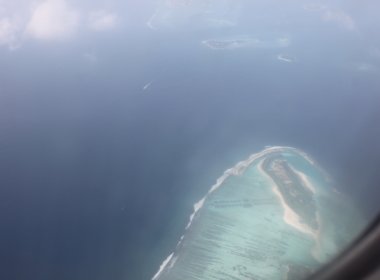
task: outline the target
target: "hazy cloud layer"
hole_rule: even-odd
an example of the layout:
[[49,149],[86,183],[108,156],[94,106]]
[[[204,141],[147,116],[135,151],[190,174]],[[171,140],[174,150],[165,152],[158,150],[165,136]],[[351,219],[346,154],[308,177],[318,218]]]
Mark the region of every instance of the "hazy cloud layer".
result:
[[96,12],[91,12],[89,15],[88,22],[88,26],[92,29],[96,31],[104,31],[112,29],[116,26],[117,16],[114,14],[108,13],[105,11],[94,11]]
[[5,18],[0,19],[0,45],[6,44],[8,45],[10,49],[15,49],[19,45],[16,37],[16,33],[18,30],[17,26],[14,23],[13,24],[9,18],[5,17]]
[[92,63],[96,63],[98,59],[97,58],[95,54],[91,53],[86,53],[85,52],[84,57],[88,62]]
[[337,21],[342,25],[347,28],[351,30],[354,30],[355,28],[355,24],[352,18],[347,14],[341,11],[335,12],[329,10],[325,13],[324,18],[325,21],[329,21],[334,20],[332,21]]

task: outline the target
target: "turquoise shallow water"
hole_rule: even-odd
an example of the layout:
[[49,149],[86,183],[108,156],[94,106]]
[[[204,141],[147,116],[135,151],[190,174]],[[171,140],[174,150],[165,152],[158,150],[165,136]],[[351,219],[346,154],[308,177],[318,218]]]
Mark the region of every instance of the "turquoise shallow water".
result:
[[366,223],[351,201],[335,190],[322,170],[305,154],[293,148],[273,147],[252,156],[247,160],[226,171],[206,197],[195,205],[195,212],[184,234],[172,255],[167,259],[154,279],[300,279],[308,275],[339,252]]

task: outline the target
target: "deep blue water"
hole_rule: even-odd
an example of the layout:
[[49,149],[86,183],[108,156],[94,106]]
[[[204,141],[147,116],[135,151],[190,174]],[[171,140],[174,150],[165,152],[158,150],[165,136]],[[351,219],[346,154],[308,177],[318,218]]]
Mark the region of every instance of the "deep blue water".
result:
[[[334,178],[338,189],[354,199],[365,214],[371,218],[378,210],[380,151],[379,105],[380,72],[352,69],[350,64],[365,62],[380,68],[380,61],[368,55],[368,46],[380,46],[375,38],[376,30],[362,28],[362,32],[351,32],[337,25],[324,23],[317,25],[318,18],[309,17],[269,24],[272,19],[264,19],[260,25],[254,25],[254,19],[245,16],[240,27],[182,32],[156,32],[143,26],[124,33],[115,31],[100,38],[92,35],[71,44],[55,44],[30,42],[17,51],[1,50],[0,85],[0,181],[0,279],[150,279],[178,241],[195,204],[223,172],[268,145],[293,146],[308,153]],[[292,44],[285,49],[256,49],[212,50],[201,44],[202,40],[216,37],[267,32],[275,30],[292,34]],[[96,66],[84,63],[82,53],[94,47],[101,58]],[[297,55],[297,63],[286,63],[275,58],[282,52]]]

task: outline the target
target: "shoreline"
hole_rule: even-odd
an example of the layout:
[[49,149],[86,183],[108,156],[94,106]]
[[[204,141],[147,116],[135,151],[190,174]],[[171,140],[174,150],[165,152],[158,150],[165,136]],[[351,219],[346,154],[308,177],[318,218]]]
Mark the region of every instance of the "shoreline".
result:
[[301,151],[295,148],[292,148],[292,149],[303,157],[312,165],[325,177],[328,182],[332,183],[333,181],[325,171],[314,161],[304,152]]

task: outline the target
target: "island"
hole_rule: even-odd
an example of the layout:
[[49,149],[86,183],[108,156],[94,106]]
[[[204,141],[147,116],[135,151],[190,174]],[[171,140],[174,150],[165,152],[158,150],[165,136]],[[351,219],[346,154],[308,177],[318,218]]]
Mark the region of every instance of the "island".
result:
[[226,41],[218,40],[206,40],[202,42],[204,44],[209,47],[213,49],[220,49],[233,48],[245,46],[251,44],[256,44],[260,43],[260,41],[256,39],[255,41],[255,39],[251,41],[249,40],[241,40],[237,39],[237,40]]
[[210,39],[201,42],[212,49],[231,49],[244,47],[261,48],[274,48],[285,47],[290,44],[290,36],[286,34],[278,33],[265,33],[261,34],[252,34],[240,35]]
[[303,9],[315,11],[323,9],[324,7],[320,5],[316,5],[310,4],[311,5],[306,5],[302,6],[305,8]]
[[296,56],[289,54],[280,54],[279,56],[278,54],[278,59],[288,62],[295,62],[297,60]]
[[304,279],[334,256],[357,235],[367,222],[352,200],[348,199],[322,168],[307,153],[295,148],[278,146],[274,146],[252,155],[246,160],[227,170],[223,174],[200,201],[194,205],[194,211],[182,237],[170,256],[166,258],[152,279],[161,280],[195,279],[200,280],[220,279],[251,280],[277,279],[300,280]]
[[148,27],[154,29],[167,31],[184,30],[196,30],[234,26],[241,12],[241,0],[160,0],[155,12],[147,23]]
[[290,166],[283,156],[275,154],[275,155],[269,156],[263,160],[262,169],[273,181],[275,187],[275,191],[281,198],[285,208],[285,205],[295,212],[300,219],[300,222],[312,230],[316,231],[319,227],[317,219],[317,212],[315,202],[313,197],[314,189],[307,184],[306,181],[302,180]]

